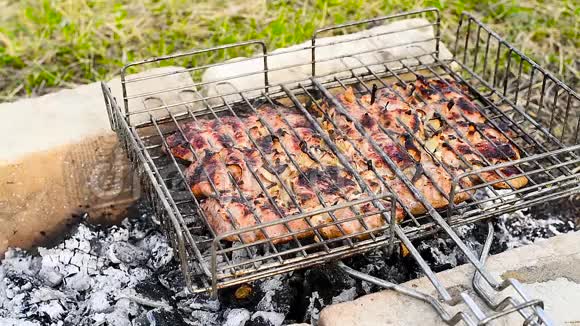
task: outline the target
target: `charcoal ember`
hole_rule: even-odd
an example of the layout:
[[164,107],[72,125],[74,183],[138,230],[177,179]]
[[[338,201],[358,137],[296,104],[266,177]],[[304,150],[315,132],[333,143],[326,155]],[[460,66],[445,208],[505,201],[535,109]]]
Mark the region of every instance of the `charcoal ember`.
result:
[[157,277],[161,285],[162,285],[168,290],[174,293],[177,293],[183,290],[186,286],[184,277],[182,273],[178,263],[174,260],[168,264],[164,266],[159,270],[157,272]]
[[285,315],[283,313],[271,312],[261,311],[257,311],[252,315],[251,320],[251,324],[257,326],[281,326],[285,319]]
[[241,308],[236,308],[238,309],[233,309],[229,310],[224,313],[224,318],[225,320],[223,324],[225,326],[244,326],[249,321],[251,317],[251,313],[247,309]]
[[203,293],[190,295],[181,292],[175,295],[179,301],[177,303],[177,307],[179,312],[188,325],[221,325],[221,316],[223,312],[221,310],[222,306],[219,300],[211,299],[207,293]]
[[151,310],[144,313],[137,318],[133,320],[133,326],[185,326],[187,325],[183,319],[180,315],[172,311],[166,309],[160,308],[155,309]]
[[84,271],[79,271],[79,272],[72,274],[68,276],[63,279],[64,288],[69,290],[73,290],[77,292],[83,292],[87,291],[91,288],[91,284],[90,275]]
[[118,226],[114,225],[109,228],[106,235],[105,241],[109,243],[116,242],[128,242],[129,240],[129,236],[130,232],[128,229],[121,227],[123,226]]
[[205,293],[196,294],[191,296],[179,304],[188,308],[192,311],[199,310],[214,312],[219,312],[221,305],[220,301],[215,299],[211,299],[209,295]]
[[[388,255],[384,250],[376,250],[364,255],[354,257],[346,261],[348,265],[355,269],[379,278],[387,280],[396,283],[402,283],[417,277],[419,272],[419,268],[413,258],[409,257],[403,257],[397,249],[392,255]],[[363,292],[368,293],[378,290],[378,287],[367,282],[361,282],[361,288]]]
[[149,253],[149,258],[147,262],[147,266],[154,270],[159,269],[167,264],[172,261],[174,255],[173,250],[170,245],[166,237],[158,232],[152,233],[137,244],[138,247],[145,252]]
[[65,317],[68,310],[72,308],[73,303],[69,301],[65,295],[59,291],[49,288],[40,288],[32,293],[29,303],[37,306],[35,310],[36,318],[39,318],[50,323],[55,323],[61,320]]
[[88,306],[92,314],[93,313],[102,313],[111,312],[112,310],[111,302],[114,300],[111,294],[104,291],[99,291],[91,294],[88,299]]
[[285,275],[278,275],[259,282],[257,287],[262,298],[257,304],[255,309],[259,311],[274,312],[288,314],[290,310],[295,302],[295,299],[298,294],[297,289],[289,284],[289,276]]
[[91,313],[80,323],[83,325],[96,325],[119,326],[132,326],[132,320],[142,312],[142,307],[141,309],[137,303],[125,298],[120,298],[109,310],[111,311],[100,313]]
[[320,312],[326,305],[324,301],[320,296],[318,292],[314,292],[306,298],[308,303],[307,304],[302,321],[309,323],[313,325],[316,325],[320,316]]
[[131,277],[127,270],[125,270],[111,266],[110,266],[102,270],[100,274],[95,276],[90,279],[90,282],[94,285],[93,288],[95,290],[105,290],[111,292],[123,289],[123,288],[132,287],[139,281]]
[[356,285],[356,281],[341,270],[334,264],[326,264],[307,270],[304,274],[304,280],[305,284],[304,289],[307,293],[317,292],[327,302],[331,301],[331,298],[339,294],[346,288],[350,288]]
[[149,277],[145,278],[141,281],[135,285],[134,289],[136,292],[138,294],[152,300],[161,300],[168,301],[172,300],[172,291],[169,290],[162,285],[158,278],[151,275]]
[[188,325],[197,326],[208,326],[221,325],[220,317],[219,313],[209,311],[201,310],[194,310],[190,314],[183,317]]
[[348,289],[344,289],[341,293],[336,296],[335,295],[332,299],[332,304],[336,304],[340,303],[354,300],[358,295],[356,286]]
[[449,246],[445,239],[439,238],[433,241],[428,241],[422,242],[418,245],[418,249],[424,259],[429,262],[432,268],[436,272],[442,271],[456,266],[458,262],[457,258],[457,254],[454,250],[454,246]]
[[5,253],[5,257],[0,266],[3,273],[5,277],[14,277],[24,279],[28,277],[33,277],[37,275],[39,270],[38,257],[34,257],[30,255],[26,252],[20,249],[15,248],[11,248]]
[[123,263],[127,264],[131,266],[137,266],[141,265],[149,259],[149,252],[131,244],[126,242],[114,242],[109,245],[107,252],[109,258],[111,262],[116,263]]
[[39,326],[40,324],[36,322],[29,321],[15,318],[6,318],[0,317],[0,325],[7,326]]

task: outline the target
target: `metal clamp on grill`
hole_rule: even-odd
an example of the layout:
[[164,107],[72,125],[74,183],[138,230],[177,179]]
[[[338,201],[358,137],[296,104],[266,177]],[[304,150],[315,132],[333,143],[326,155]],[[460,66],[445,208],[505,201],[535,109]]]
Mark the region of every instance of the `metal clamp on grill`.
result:
[[[550,323],[539,300],[531,300],[516,280],[497,280],[484,267],[493,236],[492,227],[480,257],[463,242],[452,227],[473,223],[578,192],[580,147],[578,140],[580,121],[578,95],[469,14],[462,14],[455,36],[453,54],[447,53],[440,39],[440,15],[434,8],[319,29],[309,43],[269,53],[263,41],[252,41],[150,59],[125,66],[122,71],[123,107],[118,104],[105,84],[103,90],[112,126],[142,177],[143,188],[179,258],[188,288],[193,292],[212,291],[215,295],[218,289],[374,250],[404,244],[436,289],[440,299],[359,272],[339,262],[345,273],[430,303],[447,323],[483,324],[512,312],[519,312],[528,324]],[[419,254],[411,240],[428,236],[441,231],[453,240],[475,269],[473,286],[485,308],[465,292],[454,298]],[[226,58],[232,48],[260,48],[261,55],[198,66],[190,64],[201,57]],[[191,67],[145,77],[132,73],[152,65],[178,63]],[[185,75],[192,83],[178,87],[164,85],[163,77]],[[518,295],[497,302],[495,296],[510,286]],[[462,301],[469,309],[453,315],[445,307]],[[142,92],[139,85],[157,83],[157,91]],[[386,23],[352,35],[353,29]],[[319,38],[328,32],[339,36]]]

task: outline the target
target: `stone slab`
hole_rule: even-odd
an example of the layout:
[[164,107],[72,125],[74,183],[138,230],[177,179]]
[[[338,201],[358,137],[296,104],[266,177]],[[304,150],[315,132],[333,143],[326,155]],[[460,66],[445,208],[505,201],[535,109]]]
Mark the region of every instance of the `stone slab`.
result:
[[[316,41],[316,76],[319,81],[331,80],[336,77],[345,78],[352,76],[351,68],[357,74],[368,73],[367,69],[360,66],[364,64],[375,73],[385,72],[387,68],[394,70],[403,68],[402,63],[412,67],[419,64],[418,58],[424,64],[432,63],[434,59],[430,54],[436,51],[435,33],[433,26],[427,19],[416,18],[397,21],[354,33],[335,36],[319,35]],[[202,91],[208,97],[246,90],[245,96],[258,96],[262,90],[250,90],[265,85],[264,62],[262,56],[252,58],[234,58],[221,65],[208,68],[202,76],[202,82],[207,83]],[[274,50],[267,59],[269,84],[274,86],[283,83],[290,89],[312,76],[312,42],[308,41],[294,46]],[[443,60],[451,58],[453,54],[440,42],[439,58]],[[224,96],[227,101],[235,101],[240,99],[239,95],[233,94]],[[221,98],[209,99],[209,103],[222,104]]]
[[[495,277],[514,278],[522,282],[530,297],[544,300],[548,314],[557,325],[580,323],[580,310],[578,309],[580,300],[580,232],[575,232],[536,242],[535,244],[518,248],[491,257],[487,260],[486,267]],[[361,297],[353,301],[329,306],[322,310],[318,326],[331,326],[348,325],[352,326],[381,325],[446,325],[430,306],[420,301],[394,292],[386,290]],[[436,274],[452,294],[467,291],[474,296],[470,286],[473,269],[469,264]],[[426,277],[406,282],[405,286],[434,295],[435,291]],[[497,321],[492,325],[522,325],[523,319],[517,314],[512,314]],[[462,303],[448,310],[453,313],[465,307]],[[502,296],[514,293],[507,291],[502,292]]]
[[[97,222],[116,222],[126,209],[139,195],[137,176],[133,174],[125,154],[118,144],[116,135],[111,129],[105,107],[100,83],[93,83],[43,96],[0,105],[0,189],[0,258],[9,245],[25,248],[52,240],[74,222],[74,214],[88,211]],[[193,83],[189,74],[171,74],[182,67],[163,67],[128,76],[132,78],[141,78],[158,74],[167,75],[158,79],[143,80],[138,88],[143,92],[158,90],[160,81],[165,87],[179,87]],[[117,100],[122,98],[121,83],[119,77],[107,82]],[[144,103],[135,100],[130,103],[132,110],[144,109]],[[171,92],[161,95],[163,100],[170,101]],[[143,121],[144,116],[136,116],[136,121]]]

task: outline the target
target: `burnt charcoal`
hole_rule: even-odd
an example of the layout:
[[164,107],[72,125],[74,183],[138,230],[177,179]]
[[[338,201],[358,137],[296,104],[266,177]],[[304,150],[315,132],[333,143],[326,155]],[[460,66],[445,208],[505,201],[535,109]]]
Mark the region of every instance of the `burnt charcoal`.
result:
[[147,262],[147,266],[154,270],[157,270],[164,266],[173,260],[173,250],[170,245],[165,236],[158,232],[154,232],[144,239],[139,242],[137,246],[144,251],[150,253],[149,259]]
[[133,321],[133,326],[185,326],[187,325],[181,316],[177,313],[160,308],[145,312]]
[[166,265],[157,270],[156,274],[160,284],[164,286],[167,290],[174,293],[178,293],[184,289],[186,285],[185,281],[179,265],[174,259]]
[[189,315],[183,317],[188,325],[197,326],[208,326],[221,325],[220,314],[212,312],[201,310],[192,311]]
[[162,285],[158,278],[151,276],[135,285],[135,291],[139,294],[149,299],[153,300],[157,300],[172,301],[172,292],[170,291]]
[[343,289],[353,287],[356,283],[356,281],[343,272],[334,264],[327,264],[307,270],[304,274],[305,287],[304,288],[307,293],[318,292],[321,297],[325,298],[325,301],[329,301],[334,296],[338,295]]
[[[109,246],[108,251],[108,258],[114,263],[124,263],[131,266],[137,266],[141,265],[149,259],[149,252],[135,246],[129,243],[125,242],[114,242]],[[155,251],[151,254],[155,255]]]
[[[414,259],[410,256],[404,257],[400,256],[399,250],[394,250],[393,254],[389,255],[383,250],[375,250],[365,255],[357,256],[345,261],[351,267],[369,274],[376,277],[387,280],[394,283],[402,283],[417,277],[419,272],[419,268]],[[367,284],[366,286],[375,287]]]
[[306,298],[307,305],[306,306],[305,313],[301,321],[312,324],[312,325],[316,325],[321,311],[326,305],[323,299],[319,296],[318,292],[314,292]]
[[[28,252],[11,248],[0,266],[0,318],[15,318],[41,324],[133,326],[131,325],[277,325],[294,322],[316,323],[321,310],[327,305],[352,300],[363,294],[381,290],[376,286],[351,278],[332,263],[256,281],[247,285],[220,290],[218,300],[212,300],[208,293],[192,294],[185,290],[185,282],[178,262],[168,240],[151,219],[148,211],[138,207],[130,214],[135,214],[116,226],[94,226],[82,222],[51,248],[42,248]],[[565,198],[553,205],[543,204],[531,209],[504,215],[492,220],[495,234],[490,253],[496,253],[534,241],[578,228],[577,216],[568,212],[578,213],[578,198]],[[422,271],[411,256],[403,257],[399,251],[390,256],[380,249],[344,260],[346,264],[356,269],[399,284],[422,275]],[[435,272],[466,263],[465,257],[453,242],[442,233],[430,238],[413,242]],[[487,222],[480,222],[473,225],[455,228],[458,234],[472,250],[479,254],[487,235]],[[231,258],[237,261],[246,260],[248,253],[240,250]],[[249,252],[250,256],[266,254],[267,248]],[[204,254],[208,248],[201,248]]]
[[247,324],[251,317],[251,312],[246,309],[241,308],[239,309],[234,309],[227,311],[224,315],[224,321],[223,325],[226,326],[242,326]]
[[284,314],[274,312],[270,312],[258,311],[252,315],[250,324],[253,326],[281,326],[285,319]]
[[218,300],[213,299],[206,293],[201,293],[185,297],[183,301],[179,302],[180,308],[185,310],[196,311],[202,310],[212,312],[218,312],[223,304]]
[[262,294],[262,298],[255,308],[262,311],[277,312],[286,315],[288,314],[295,303],[298,292],[297,288],[291,286],[288,275],[279,275],[260,282],[259,287]]

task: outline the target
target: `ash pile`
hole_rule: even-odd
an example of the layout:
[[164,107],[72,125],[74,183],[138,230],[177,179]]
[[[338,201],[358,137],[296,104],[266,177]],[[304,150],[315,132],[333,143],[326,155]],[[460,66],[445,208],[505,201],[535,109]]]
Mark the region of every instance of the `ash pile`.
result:
[[[376,286],[350,278],[331,264],[277,276],[250,284],[222,290],[217,300],[213,300],[206,294],[191,294],[184,290],[184,281],[168,241],[151,220],[149,213],[142,205],[137,205],[137,211],[117,226],[101,227],[82,222],[54,246],[26,252],[18,249],[10,249],[0,266],[0,325],[112,325],[116,326],[175,325],[272,325],[276,326],[296,322],[316,323],[319,313],[324,306],[354,299],[359,296],[380,290]],[[579,228],[579,207],[577,198],[568,198],[494,219],[495,237],[492,254]],[[397,254],[386,258],[381,249],[348,259],[346,263],[364,272],[398,283],[422,276],[421,271],[412,258]],[[449,240],[438,236],[415,243],[435,271],[440,271],[466,263],[466,259]],[[486,223],[460,227],[457,231],[471,248],[479,253],[487,231]]]

